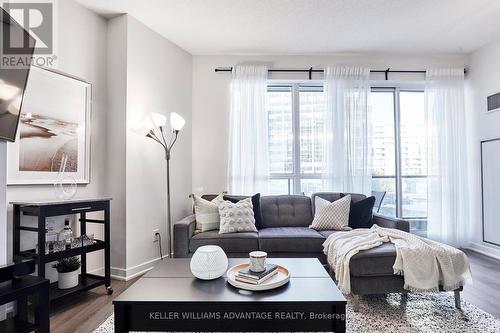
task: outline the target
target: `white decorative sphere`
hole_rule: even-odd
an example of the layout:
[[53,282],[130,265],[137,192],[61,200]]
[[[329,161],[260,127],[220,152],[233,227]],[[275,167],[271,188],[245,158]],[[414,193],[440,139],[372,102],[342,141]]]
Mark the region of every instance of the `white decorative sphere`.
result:
[[190,267],[192,274],[196,277],[203,280],[210,280],[219,278],[226,272],[228,265],[228,260],[226,254],[219,246],[213,245],[205,245],[207,246],[202,246],[197,249],[191,258]]

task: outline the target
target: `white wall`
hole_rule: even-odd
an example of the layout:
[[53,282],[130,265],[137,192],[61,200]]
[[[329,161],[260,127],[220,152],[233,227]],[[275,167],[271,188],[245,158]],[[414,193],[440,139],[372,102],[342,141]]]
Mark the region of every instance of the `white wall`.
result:
[[[175,221],[189,213],[190,207],[187,197],[191,190],[191,120],[192,56],[126,14],[108,21],[73,1],[59,1],[58,14],[58,69],[92,82],[93,87],[91,181],[89,185],[79,186],[77,197],[87,197],[109,195],[114,198],[111,204],[111,258],[112,272],[116,277],[127,278],[152,266],[159,257],[157,244],[153,242],[153,229],[159,229],[162,235],[163,254],[168,254],[168,239],[166,229],[166,163],[160,146],[129,131],[149,111],[168,114],[176,111],[186,119],[186,126],[181,132],[172,154],[171,173],[172,212]],[[49,199],[54,197],[53,186],[9,186],[8,191],[8,200]],[[89,260],[89,270],[103,268],[102,254],[94,254]],[[33,248],[37,240],[33,237],[22,243],[24,248]],[[34,219],[23,218],[23,222],[27,225],[37,223]],[[47,266],[48,276],[55,280],[56,274]],[[7,246],[11,258],[12,239]],[[12,209],[8,216],[12,221]]]
[[0,140],[0,265],[3,265],[7,263],[7,250],[6,252],[7,244],[7,190],[6,186],[7,164],[6,142]]
[[126,162],[126,119],[127,85],[127,16],[123,15],[109,20],[107,35],[108,42],[107,49],[107,73],[108,95],[107,122],[108,126],[105,144],[107,148],[106,165],[106,186],[107,192],[113,199],[110,210],[111,216],[111,265],[114,271],[126,270],[126,186],[126,172],[125,168]]
[[[111,204],[111,258],[112,274],[116,277],[126,279],[152,266],[159,256],[157,243],[153,243],[153,230],[159,229],[161,233],[163,253],[168,253],[168,239],[166,229],[166,164],[161,147],[148,139],[139,136],[128,130],[137,124],[147,112],[155,111],[167,115],[174,110],[186,119],[186,126],[181,132],[172,154],[171,169],[172,175],[171,179],[172,207],[174,220],[188,214],[190,207],[187,197],[191,190],[191,121],[192,57],[186,52],[143,25],[132,17],[124,15],[107,20],[71,1],[61,1],[58,9],[59,29],[59,69],[85,79],[93,84],[91,180],[89,185],[79,186],[77,197],[87,197],[108,195],[113,197]],[[8,200],[19,200],[53,198],[53,186],[10,186],[8,192]],[[96,253],[89,260],[89,270],[99,270],[103,267],[102,254]],[[33,248],[36,241],[34,236],[21,244],[25,248]],[[47,265],[47,275],[55,281],[56,273]],[[25,224],[33,224],[37,221],[24,218]]]
[[[188,214],[190,207],[187,197],[191,190],[191,119],[192,59],[191,55],[151,30],[129,15],[123,15],[109,20],[108,33],[108,89],[109,93],[108,132],[108,190],[114,198],[112,213],[112,274],[121,278],[128,279],[152,267],[159,258],[158,244],[153,242],[154,229],[161,232],[163,256],[168,254],[166,191],[166,166],[165,155],[162,147],[148,138],[139,136],[131,130],[138,125],[149,112],[161,113],[168,117],[171,112],[177,112],[186,119],[186,126],[181,132],[172,153],[171,169],[172,216],[175,220]],[[167,136],[171,128],[167,123]]]
[[[105,195],[106,152],[106,123],[107,101],[106,68],[107,22],[104,18],[71,0],[65,0],[57,2],[58,38],[57,56],[58,60],[58,69],[62,71],[84,79],[92,84],[92,120],[91,127],[92,131],[91,166],[91,180],[89,185],[78,187],[77,197],[88,197]],[[55,199],[53,186],[9,186],[7,192],[7,201],[38,199]],[[89,254],[88,270],[93,270],[102,266],[102,254]],[[12,257],[12,249],[11,228],[8,232],[8,259]],[[9,227],[12,227],[12,207],[9,207]],[[30,244],[24,244],[33,248],[36,241],[34,237]],[[87,232],[99,234],[98,229],[91,229]],[[34,220],[25,219],[26,224],[35,223]],[[51,269],[46,272],[54,278],[54,273]]]
[[[181,132],[172,152],[171,172],[172,213],[174,221],[188,213],[190,208],[188,196],[191,190],[191,75],[192,58],[190,54],[148,28],[131,16],[128,16],[127,61],[127,124],[128,130],[126,134],[127,154],[126,160],[127,226],[127,259],[128,275],[133,274],[141,268],[135,266],[159,258],[157,243],[152,242],[154,229],[159,229],[162,235],[163,255],[168,253],[168,240],[166,228],[166,163],[163,148],[151,140],[129,131],[149,112],[162,113],[168,117],[171,112],[176,112],[186,119],[186,126]],[[168,121],[166,135],[171,135]]]
[[[0,266],[6,264],[7,262],[7,204],[6,193],[7,189],[6,187],[7,163],[6,159],[7,155],[6,148],[6,142],[0,140]],[[0,308],[0,321],[5,320],[5,310],[6,306],[1,305]]]
[[[393,69],[409,70],[413,69],[418,70],[441,66],[464,66],[466,58],[461,55],[437,56],[403,56],[367,55],[363,56],[351,55],[342,55],[338,56],[194,56],[193,61],[193,152],[192,160],[193,166],[192,184],[194,189],[203,188],[203,193],[214,193],[227,190],[226,168],[228,145],[229,88],[231,72],[214,73],[214,67],[228,67],[247,62],[259,62],[275,68],[308,68],[312,66],[319,69],[329,64],[340,64],[345,65],[354,64],[365,65],[375,69],[385,69],[389,67]],[[399,76],[398,79],[423,79],[423,75]],[[281,74],[281,78],[296,78],[307,79],[307,74],[300,77]],[[373,75],[373,79],[383,79],[383,75]],[[390,78],[397,79],[394,73]]]
[[482,242],[481,189],[480,141],[500,137],[500,112],[486,114],[486,96],[500,92],[500,39],[488,44],[471,54],[469,61],[469,69],[466,82],[466,107],[468,119],[469,131],[467,136],[468,140],[469,160],[471,161],[470,178],[470,183],[472,214],[471,213],[473,243],[471,247],[486,254],[492,255],[500,258],[500,248]]

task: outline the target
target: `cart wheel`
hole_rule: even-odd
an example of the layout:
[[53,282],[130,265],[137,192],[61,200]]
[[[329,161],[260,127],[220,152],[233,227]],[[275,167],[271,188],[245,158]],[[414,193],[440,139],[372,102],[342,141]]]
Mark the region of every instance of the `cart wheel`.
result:
[[106,288],[107,294],[110,295],[113,293],[113,288],[110,286]]

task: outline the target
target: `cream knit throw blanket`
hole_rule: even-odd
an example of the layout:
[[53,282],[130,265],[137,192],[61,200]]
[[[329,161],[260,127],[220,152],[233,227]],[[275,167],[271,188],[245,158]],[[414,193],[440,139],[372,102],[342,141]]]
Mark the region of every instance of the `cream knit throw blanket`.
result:
[[454,290],[471,281],[471,275],[467,256],[461,251],[453,247],[414,235],[400,230],[380,227],[376,224],[370,229],[357,229],[345,232],[338,232],[331,234],[323,244],[324,250],[330,267],[334,270],[339,289],[345,294],[350,294],[350,273],[349,266],[351,257],[361,251],[379,246],[383,243],[389,241],[395,245],[396,251],[396,259],[393,266],[394,274],[404,275],[404,288],[412,292],[433,291],[439,291],[440,286],[445,290]]

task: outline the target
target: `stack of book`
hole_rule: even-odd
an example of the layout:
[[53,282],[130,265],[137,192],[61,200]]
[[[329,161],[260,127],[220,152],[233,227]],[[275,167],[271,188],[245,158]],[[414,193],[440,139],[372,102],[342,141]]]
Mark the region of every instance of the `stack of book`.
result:
[[258,285],[262,283],[278,273],[278,266],[274,264],[266,264],[266,269],[261,272],[253,272],[248,268],[240,270],[235,277],[237,281],[250,284]]

